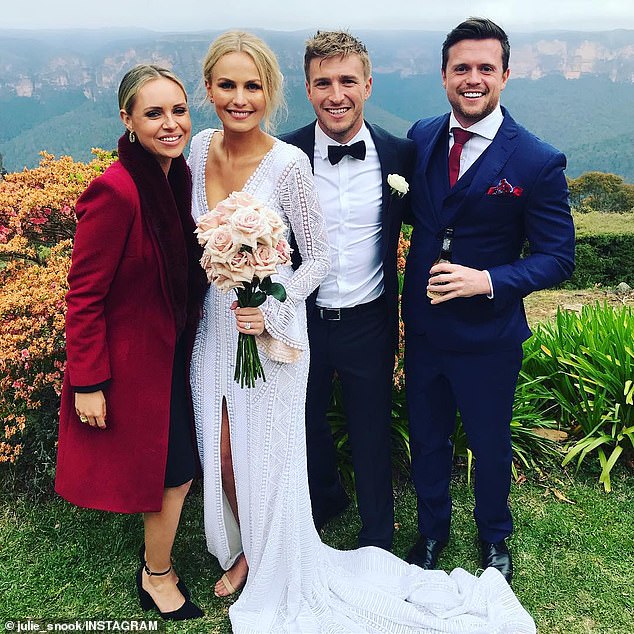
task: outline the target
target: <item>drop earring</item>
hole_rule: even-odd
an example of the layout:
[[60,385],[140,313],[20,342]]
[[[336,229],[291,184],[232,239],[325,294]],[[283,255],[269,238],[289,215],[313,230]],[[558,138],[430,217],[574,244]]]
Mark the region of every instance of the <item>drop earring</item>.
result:
[[133,143],[136,141],[136,136],[134,132],[135,131],[130,130],[129,133],[129,140],[132,144]]

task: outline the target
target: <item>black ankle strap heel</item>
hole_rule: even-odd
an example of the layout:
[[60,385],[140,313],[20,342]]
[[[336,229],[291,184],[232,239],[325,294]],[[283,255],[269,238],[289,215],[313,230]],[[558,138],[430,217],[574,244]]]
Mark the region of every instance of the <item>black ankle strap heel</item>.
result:
[[159,609],[151,595],[142,587],[142,577],[144,570],[148,576],[163,576],[169,573],[172,567],[165,571],[161,572],[152,572],[145,564],[138,569],[136,576],[136,584],[141,608],[145,611],[152,609],[156,609],[164,620],[170,620],[179,621],[199,618],[205,615],[203,611],[188,598],[185,598],[185,602],[176,610],[169,612],[163,612]]
[[[179,578],[177,585],[177,587],[186,600],[191,599],[191,594],[188,588],[183,580]],[[146,566],[145,551],[145,544],[146,543],[142,542],[139,549],[138,555],[141,566],[144,567]]]

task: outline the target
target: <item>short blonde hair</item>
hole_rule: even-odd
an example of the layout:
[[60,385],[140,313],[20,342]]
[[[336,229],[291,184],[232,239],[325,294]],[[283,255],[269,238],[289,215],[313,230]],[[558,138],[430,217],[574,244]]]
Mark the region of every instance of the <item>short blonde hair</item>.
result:
[[244,52],[252,58],[259,74],[265,99],[264,127],[268,132],[274,128],[274,123],[279,113],[287,108],[283,92],[283,78],[277,58],[271,49],[263,40],[252,34],[241,31],[228,31],[217,37],[211,44],[203,63],[203,78],[208,84],[212,83],[213,70],[218,61],[226,54],[234,52]]
[[129,114],[131,114],[138,93],[143,86],[149,81],[159,78],[165,78],[170,80],[177,84],[183,91],[187,101],[187,93],[181,79],[174,73],[170,70],[159,66],[146,64],[139,64],[128,71],[121,80],[118,91],[118,96],[119,108]]
[[313,59],[326,59],[336,57],[346,57],[350,55],[358,55],[362,63],[364,74],[364,79],[367,81],[371,74],[371,63],[367,49],[363,42],[346,31],[318,31],[315,35],[306,42],[306,46],[304,58],[304,66],[306,81],[310,82],[309,72],[310,70],[310,64]]

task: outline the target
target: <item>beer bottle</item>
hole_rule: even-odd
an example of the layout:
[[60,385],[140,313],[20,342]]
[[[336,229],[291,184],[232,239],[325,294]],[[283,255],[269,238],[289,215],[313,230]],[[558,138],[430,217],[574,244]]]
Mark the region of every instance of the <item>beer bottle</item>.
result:
[[[449,227],[445,229],[443,238],[442,247],[438,258],[434,261],[433,265],[445,262],[452,262],[452,250],[453,228]],[[445,293],[434,291],[436,292],[427,291],[427,297],[432,298],[441,296]],[[434,273],[431,277],[438,275],[438,273]]]

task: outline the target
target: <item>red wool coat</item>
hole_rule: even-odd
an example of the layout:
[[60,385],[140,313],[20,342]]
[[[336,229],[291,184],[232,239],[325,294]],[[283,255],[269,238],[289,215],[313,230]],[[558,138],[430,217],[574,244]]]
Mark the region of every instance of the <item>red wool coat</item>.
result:
[[[61,496],[79,506],[119,512],[147,512],[161,510],[169,429],[171,380],[177,329],[161,247],[143,212],[138,189],[130,173],[117,161],[91,184],[77,203],[78,222],[70,271],[66,331],[68,360],[61,402],[56,490]],[[93,386],[108,381],[104,391],[107,409],[106,430],[101,430],[80,422],[75,411],[73,386]]]

